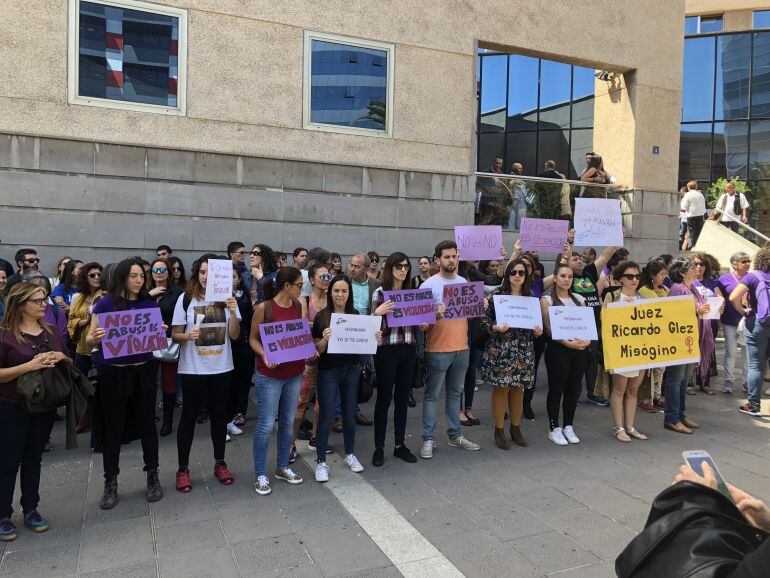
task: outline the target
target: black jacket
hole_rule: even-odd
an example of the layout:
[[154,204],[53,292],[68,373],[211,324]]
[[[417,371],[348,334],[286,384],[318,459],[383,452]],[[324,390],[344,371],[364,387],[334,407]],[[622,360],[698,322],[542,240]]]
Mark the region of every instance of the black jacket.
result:
[[666,489],[655,498],[644,531],[634,538],[616,560],[615,569],[619,578],[688,578],[757,578],[770,576],[770,542],[768,534],[751,526],[730,499],[710,488],[691,482],[681,482]]

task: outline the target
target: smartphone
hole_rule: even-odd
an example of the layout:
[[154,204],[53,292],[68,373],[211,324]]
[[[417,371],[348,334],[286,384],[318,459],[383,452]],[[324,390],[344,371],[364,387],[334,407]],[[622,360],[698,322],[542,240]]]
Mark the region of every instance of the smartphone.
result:
[[713,472],[717,482],[717,490],[722,493],[727,497],[732,500],[732,498],[726,484],[711,455],[707,452],[703,450],[691,450],[682,453],[685,463],[689,465],[698,475],[703,476],[704,474],[702,464],[707,462]]

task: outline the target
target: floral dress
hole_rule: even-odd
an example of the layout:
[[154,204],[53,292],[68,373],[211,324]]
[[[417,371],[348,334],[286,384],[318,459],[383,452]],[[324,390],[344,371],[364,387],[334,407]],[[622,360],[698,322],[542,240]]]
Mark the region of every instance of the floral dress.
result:
[[[497,387],[515,387],[521,389],[531,389],[535,383],[535,369],[534,331],[529,329],[510,329],[503,333],[493,332],[492,328],[496,323],[494,301],[490,295],[488,310],[481,321],[483,329],[488,332],[490,336],[485,347],[481,369],[483,380]],[[497,290],[491,295],[499,295],[503,294]]]

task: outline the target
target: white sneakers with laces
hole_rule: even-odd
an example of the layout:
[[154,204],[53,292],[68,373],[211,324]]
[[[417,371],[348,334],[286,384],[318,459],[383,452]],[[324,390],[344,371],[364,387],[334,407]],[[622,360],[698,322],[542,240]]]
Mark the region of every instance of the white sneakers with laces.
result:
[[563,435],[570,444],[576,444],[580,443],[580,440],[574,432],[572,425],[563,427]]
[[420,450],[420,454],[421,458],[425,459],[429,459],[433,457],[433,450],[435,447],[435,440],[425,440],[422,445]]
[[323,483],[329,481],[329,466],[324,462],[318,462],[315,472],[315,478],[317,482]]
[[344,460],[345,464],[349,466],[350,470],[355,473],[359,473],[365,470],[364,468],[354,454],[347,454]]
[[448,445],[459,448],[474,451],[480,450],[480,446],[461,435],[456,438],[450,438]]
[[259,475],[256,480],[254,484],[255,490],[258,494],[262,495],[266,495],[270,494],[272,490],[270,486],[270,482],[268,477],[264,475]]
[[243,434],[243,430],[237,426],[236,427],[235,423],[232,421],[227,424],[227,430],[228,434],[235,436],[237,436]]
[[550,431],[548,436],[551,441],[556,444],[561,446],[565,446],[569,444],[567,440],[564,435],[561,427],[557,427]]

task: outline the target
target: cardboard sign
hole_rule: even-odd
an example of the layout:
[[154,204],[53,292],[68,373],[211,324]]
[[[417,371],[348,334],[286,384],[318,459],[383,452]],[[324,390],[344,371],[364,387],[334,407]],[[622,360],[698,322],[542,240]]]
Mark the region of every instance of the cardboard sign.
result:
[[462,283],[451,284],[443,286],[443,302],[446,306],[445,319],[473,318],[485,315],[484,302],[484,283],[480,281],[478,282]]
[[259,327],[261,342],[265,351],[268,363],[284,363],[292,361],[309,359],[317,354],[308,320],[305,318],[292,320],[267,323],[262,323]]
[[502,226],[455,226],[455,238],[461,261],[480,260],[495,260],[501,258],[501,250],[503,243]]
[[698,322],[693,299],[689,295],[663,298],[647,299],[631,303],[611,303],[602,312],[602,332],[605,369],[627,371],[689,363],[698,363],[700,359]]
[[548,308],[552,339],[557,340],[597,340],[598,336],[597,331],[593,308],[585,306],[551,306]]
[[612,199],[576,198],[574,223],[575,227],[574,246],[579,247],[606,246],[623,246],[622,216],[620,206],[620,200]]
[[381,317],[375,316],[331,313],[331,326],[332,334],[326,350],[330,354],[373,354],[377,352],[378,343],[375,335],[381,328]]
[[392,312],[387,315],[387,323],[390,328],[406,326],[416,326],[424,323],[429,324],[435,324],[436,319],[432,289],[415,289],[413,290],[387,291],[383,292],[385,300],[394,302],[395,306]]
[[493,298],[495,310],[496,324],[499,328],[506,324],[510,328],[534,329],[535,326],[543,328],[542,314],[540,300],[534,297],[507,295],[494,295]]
[[102,340],[103,359],[110,359],[145,353],[168,348],[168,343],[163,325],[162,315],[159,308],[142,309],[119,311],[97,314],[98,324],[106,332]]
[[535,251],[545,253],[562,253],[564,243],[568,240],[569,226],[569,222],[564,220],[539,219],[531,218],[523,218],[521,223],[520,232],[520,245],[524,251]]
[[216,302],[223,302],[233,295],[233,263],[229,260],[209,259],[208,263],[206,293],[205,294],[205,301]]

